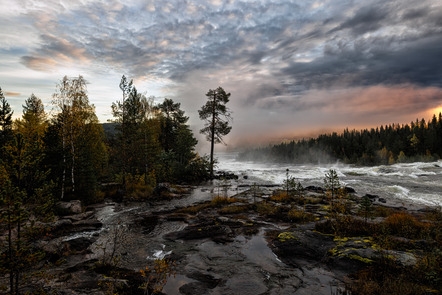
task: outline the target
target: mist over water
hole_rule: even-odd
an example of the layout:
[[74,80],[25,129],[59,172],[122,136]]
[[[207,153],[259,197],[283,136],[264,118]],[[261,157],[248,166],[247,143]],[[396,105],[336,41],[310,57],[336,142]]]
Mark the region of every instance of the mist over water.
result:
[[351,165],[346,165],[338,162],[333,164],[315,164],[301,165],[278,163],[267,163],[237,160],[237,153],[217,153],[218,163],[217,170],[233,172],[242,178],[247,175],[249,182],[264,183],[282,184],[286,176],[286,169],[289,169],[289,175],[296,178],[305,187],[310,185],[323,186],[323,178],[330,168],[336,170],[342,184],[354,188],[357,194],[361,197],[367,193],[377,195],[391,202],[399,202],[410,203],[422,206],[442,206],[442,160],[435,162],[426,162],[406,163],[366,167]]

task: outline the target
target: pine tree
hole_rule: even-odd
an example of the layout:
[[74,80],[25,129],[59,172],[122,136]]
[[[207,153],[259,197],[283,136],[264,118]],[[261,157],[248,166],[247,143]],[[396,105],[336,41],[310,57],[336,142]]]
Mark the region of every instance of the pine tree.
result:
[[210,177],[213,178],[214,160],[214,144],[223,142],[223,137],[229,133],[230,133],[232,127],[228,125],[231,118],[231,113],[226,105],[229,101],[230,93],[226,93],[222,87],[219,87],[214,90],[210,89],[206,95],[208,100],[205,105],[203,105],[199,111],[199,116],[201,120],[205,121],[205,127],[199,131],[200,133],[205,134],[207,139],[211,144],[210,161]]
[[13,132],[12,131],[12,119],[13,111],[12,111],[10,106],[3,94],[1,87],[0,89],[0,162],[4,157],[4,148],[8,142],[12,139]]
[[372,202],[368,196],[366,195],[363,197],[362,198],[359,207],[360,212],[362,213],[364,217],[365,223],[367,223],[368,218],[372,210]]

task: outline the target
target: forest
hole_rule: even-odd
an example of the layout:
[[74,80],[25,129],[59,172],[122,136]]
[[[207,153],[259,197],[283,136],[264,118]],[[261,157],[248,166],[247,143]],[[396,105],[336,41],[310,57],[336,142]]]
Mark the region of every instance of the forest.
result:
[[130,80],[123,76],[119,85],[123,98],[111,104],[113,118],[106,131],[98,120],[94,107],[88,99],[87,82],[82,76],[71,78],[65,76],[57,85],[52,98],[52,108],[50,117],[41,99],[32,94],[24,103],[22,117],[13,120],[13,112],[0,87],[0,230],[3,234],[0,238],[0,274],[8,273],[10,281],[9,288],[11,294],[18,294],[19,284],[23,278],[21,274],[25,269],[40,260],[41,252],[31,247],[32,241],[49,233],[49,222],[62,213],[57,201],[80,200],[83,206],[100,202],[109,196],[115,200],[141,201],[156,195],[154,191],[159,183],[188,184],[200,182],[210,176],[212,164],[207,157],[200,157],[195,150],[197,142],[187,123],[188,119],[178,103],[166,98],[160,103],[155,103],[153,97],[147,97],[139,92]]
[[337,161],[341,161],[348,164],[369,165],[389,164],[419,161],[430,161],[440,159],[442,155],[442,115],[440,112],[437,118],[435,114],[428,122],[423,119],[407,124],[392,124],[358,131],[346,129],[341,133],[322,134],[315,138],[286,142],[269,146],[246,150],[239,155],[240,159],[247,160],[257,160],[292,163],[327,163]]
[[200,157],[195,150],[197,142],[187,123],[188,118],[180,108],[180,104],[166,98],[163,102],[155,104],[153,97],[147,97],[139,92],[133,84],[123,76],[119,85],[122,92],[122,99],[111,104],[113,119],[106,132],[97,119],[94,107],[89,101],[85,79],[80,76],[73,78],[64,77],[59,83],[53,95],[52,105],[55,113],[50,117],[41,100],[33,94],[25,101],[21,118],[13,120],[13,111],[2,92],[0,92],[0,181],[3,197],[12,192],[23,195],[22,201],[51,199],[60,200],[79,199],[87,204],[99,201],[104,198],[104,192],[110,189],[100,185],[106,182],[114,193],[129,199],[142,199],[151,195],[156,185],[163,182],[178,183],[191,183],[206,179],[209,174],[209,163],[207,157]]

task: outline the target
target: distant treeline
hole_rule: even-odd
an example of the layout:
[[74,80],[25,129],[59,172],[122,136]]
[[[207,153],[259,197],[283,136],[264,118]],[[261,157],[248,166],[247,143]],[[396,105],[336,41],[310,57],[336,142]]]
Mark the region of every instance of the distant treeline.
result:
[[435,114],[428,123],[423,119],[403,125],[396,124],[358,131],[345,129],[341,135],[335,132],[321,135],[316,138],[287,142],[260,148],[252,149],[243,152],[238,156],[243,160],[256,160],[295,163],[321,163],[339,160],[345,163],[365,165],[388,164],[393,164],[398,162],[429,161],[440,159],[442,155],[442,116],[440,112],[437,118]]

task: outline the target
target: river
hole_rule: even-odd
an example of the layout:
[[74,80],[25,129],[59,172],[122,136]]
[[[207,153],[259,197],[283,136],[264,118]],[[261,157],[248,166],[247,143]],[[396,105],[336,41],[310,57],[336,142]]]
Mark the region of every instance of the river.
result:
[[[161,258],[171,254],[177,256],[177,273],[175,277],[170,278],[162,291],[167,294],[191,294],[181,292],[185,285],[195,288],[204,284],[198,280],[209,277],[209,281],[222,280],[215,289],[210,289],[210,294],[259,294],[269,292],[276,294],[330,294],[336,282],[334,275],[325,268],[318,266],[305,267],[301,269],[290,267],[281,262],[268,246],[264,237],[265,231],[273,229],[284,229],[290,225],[273,223],[263,226],[257,235],[250,236],[236,236],[232,242],[219,244],[209,240],[183,241],[164,238],[167,234],[182,230],[188,226],[187,222],[169,220],[161,213],[210,199],[219,193],[225,182],[218,180],[197,186],[190,195],[149,205],[141,203],[121,204],[110,202],[96,209],[96,216],[104,224],[100,232],[82,233],[83,236],[97,236],[96,240],[92,246],[93,251],[88,258],[100,258],[102,245],[108,240],[113,228],[121,225],[125,231],[120,246],[121,266],[136,270],[142,269],[156,258]],[[287,168],[290,176],[295,177],[304,186],[323,186],[324,175],[331,169],[336,170],[342,184],[352,187],[360,197],[369,192],[385,199],[388,205],[415,205],[419,208],[442,206],[442,161],[426,163],[410,163],[385,166],[361,167],[338,163],[319,165],[292,165],[237,161],[235,153],[217,154],[218,160],[217,170],[235,173],[240,178],[228,181],[230,195],[246,190],[253,184],[281,184],[286,177]],[[152,228],[147,230],[144,222],[153,216],[156,220]]]
[[242,177],[247,176],[249,182],[255,181],[259,183],[265,182],[277,184],[281,184],[286,177],[286,172],[289,168],[289,175],[296,178],[305,187],[310,185],[323,186],[323,178],[330,168],[336,170],[342,184],[355,188],[357,195],[373,194],[395,203],[402,202],[419,206],[442,206],[442,160],[435,162],[427,162],[403,163],[385,166],[386,165],[367,167],[363,166],[347,165],[341,163],[301,165],[274,163],[267,163],[247,161],[238,161],[236,153],[224,153],[218,155],[218,169],[234,173]]

